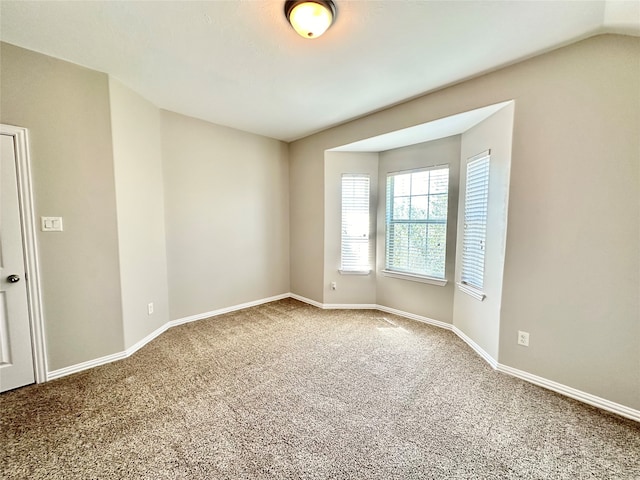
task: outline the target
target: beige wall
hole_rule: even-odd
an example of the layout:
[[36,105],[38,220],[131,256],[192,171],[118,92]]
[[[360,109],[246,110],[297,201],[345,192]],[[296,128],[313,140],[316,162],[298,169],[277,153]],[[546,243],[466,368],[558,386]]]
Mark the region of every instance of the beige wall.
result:
[[[123,351],[172,319],[228,307],[289,292],[289,176],[287,144],[160,110],[106,75],[10,45],[2,44],[2,122],[26,127],[30,130],[36,215],[63,216],[65,227],[64,233],[38,233],[49,372]],[[154,302],[154,315],[147,315],[147,303]],[[171,295],[168,289],[167,273],[171,272]]]
[[[294,142],[288,147],[281,142],[161,111],[161,123],[170,318],[179,318],[287,292],[290,284],[292,292],[320,302],[325,299],[325,150],[338,146],[506,100],[515,99],[511,177],[498,357],[501,363],[631,407],[640,409],[640,210],[640,38],[607,35],[595,37]],[[107,75],[5,44],[1,47],[0,122],[30,128],[36,215],[64,216],[64,233],[38,233],[50,371],[120,351],[124,348],[113,152]],[[120,134],[114,137],[117,159],[140,149]],[[523,349],[516,344],[517,329],[531,332],[531,346]],[[143,322],[131,329],[131,340],[151,326]],[[139,113],[153,124],[149,110],[139,104]],[[147,292],[132,295],[134,309]],[[420,303],[400,307],[407,311],[423,308]],[[150,128],[144,136],[154,137]]]
[[212,124],[162,110],[162,135],[170,315],[171,319],[178,319],[289,292],[289,174],[286,144],[276,140]]
[[460,200],[458,214],[458,231],[455,280],[460,283],[464,224],[464,200],[466,193],[466,179],[468,159],[485,151],[491,149],[487,224],[486,231],[484,285],[482,290],[486,297],[482,302],[455,288],[453,311],[454,324],[494,359],[498,361],[500,324],[507,223],[508,192],[511,158],[514,105],[510,104],[479,124],[464,133],[461,140],[460,179]]
[[[164,214],[164,201],[161,144],[161,126],[159,109],[111,77],[109,85],[115,178],[120,269],[125,349],[130,347],[169,321]],[[148,303],[154,303],[154,313],[149,316],[147,308]]]
[[[325,243],[324,282],[323,303],[330,304],[376,304],[376,269],[375,265],[376,245],[376,208],[378,201],[378,153],[325,152]],[[341,182],[343,173],[351,173],[368,174],[370,178],[370,261],[371,273],[367,275],[340,274],[341,258]],[[337,290],[331,290],[330,285],[335,281],[337,285]]]
[[[453,282],[455,262],[460,148],[460,136],[458,135],[433,141],[380,153],[379,174],[379,190],[381,199],[378,203],[377,217],[378,221],[377,264],[378,275],[377,286],[377,303],[381,305],[448,323],[452,322],[454,282]],[[381,272],[385,267],[385,201],[386,179],[388,173],[437,165],[449,165],[449,183],[445,277],[448,281],[447,285],[441,286],[386,276]]]
[[123,350],[123,340],[115,192],[109,108],[109,87],[106,75],[10,45],[1,43],[1,71],[0,122],[29,128],[32,171],[36,219],[42,216],[62,216],[65,232],[37,232],[44,310],[45,331],[49,371],[90,360]]
[[[323,204],[322,168],[326,149],[510,99],[516,100],[501,324],[499,362],[635,408],[640,408],[640,321],[639,317],[640,265],[639,156],[640,105],[640,38],[607,35],[592,38],[317,134],[291,144],[291,232],[292,291],[322,302],[323,280],[322,258],[324,251],[322,230]],[[523,349],[516,344],[517,329],[531,332],[531,346]]]
[[[515,69],[513,80],[526,85],[516,100],[510,197],[500,339],[500,362],[635,408],[640,409],[640,165],[640,37],[605,36],[592,39],[525,63]],[[530,332],[530,347],[524,349],[515,344],[518,329]]]
[[324,294],[324,154],[324,150],[342,144],[338,143],[328,146],[309,137],[308,141],[289,144],[289,178],[290,208],[289,212],[290,224],[290,291],[298,295],[322,303]]

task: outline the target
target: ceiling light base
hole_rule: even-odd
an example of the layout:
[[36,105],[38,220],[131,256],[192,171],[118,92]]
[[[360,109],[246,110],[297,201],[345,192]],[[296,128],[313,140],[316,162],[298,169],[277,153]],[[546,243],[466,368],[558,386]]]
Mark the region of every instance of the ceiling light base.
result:
[[332,24],[336,17],[336,8],[335,3],[331,0],[287,0],[284,5],[284,11],[286,18],[299,35],[304,38],[313,39],[322,35]]

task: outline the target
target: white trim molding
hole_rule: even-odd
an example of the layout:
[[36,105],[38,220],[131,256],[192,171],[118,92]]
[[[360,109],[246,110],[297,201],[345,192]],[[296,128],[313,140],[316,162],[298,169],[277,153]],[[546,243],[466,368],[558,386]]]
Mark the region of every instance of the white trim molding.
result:
[[582,391],[573,388],[545,378],[502,364],[498,364],[496,370],[521,379],[547,389],[554,391],[563,395],[588,404],[633,420],[640,422],[640,411]]
[[441,279],[433,277],[425,276],[396,271],[386,270],[386,269],[381,271],[383,276],[405,280],[430,284],[438,286],[445,286],[449,282],[445,279]]
[[169,321],[169,326],[172,327],[182,324],[217,316],[227,313],[240,310],[283,299],[288,298],[292,295],[287,293],[254,301],[210,311],[205,313],[193,315]]
[[376,309],[384,312],[393,314],[434,326],[448,330],[452,330],[452,325],[448,323],[433,319],[423,316],[399,310],[381,305],[376,305]]
[[170,328],[176,326],[186,323],[213,317],[227,313],[291,297],[290,293],[283,294],[258,300],[216,310],[200,314],[169,321],[137,342],[126,350],[62,368],[47,373],[46,379],[51,380],[56,379],[115,361],[124,359],[129,357]]
[[494,369],[496,369],[498,365],[498,362],[474,341],[469,337],[461,330],[455,326],[453,326],[452,331],[461,339],[468,345],[481,357]]
[[482,302],[486,297],[485,293],[479,290],[466,284],[459,282],[457,282],[458,289],[464,293]]
[[448,330],[452,330],[452,325],[442,321],[436,320],[423,316],[403,311],[377,304],[324,304],[311,299],[294,294],[290,294],[290,297],[313,306],[326,310],[376,310],[397,315]]
[[31,173],[28,131],[26,128],[9,125],[1,124],[0,131],[2,135],[13,136],[14,142],[16,159],[17,185],[19,197],[21,226],[24,244],[25,266],[30,327],[35,381],[39,383],[48,381],[46,348],[40,280],[39,263],[36,236],[37,229],[35,219]]
[[291,292],[290,297],[294,299],[322,309],[325,309],[324,304],[308,298],[292,293]]
[[217,316],[239,310],[287,298],[291,298],[321,309],[346,309],[377,310],[417,321],[451,331],[471,348],[495,370],[518,378],[577,400],[636,421],[640,422],[640,411],[529,373],[499,363],[460,329],[451,324],[419,315],[376,304],[326,304],[292,293],[288,293],[275,296],[186,317],[170,321],[124,351],[53,371],[48,373],[47,379],[51,380],[128,357],[172,327],[187,323]]
[[337,271],[342,275],[360,275],[364,276],[372,274],[371,273],[371,269],[365,270],[345,270],[341,269]]
[[124,352],[126,356],[125,358],[130,356],[149,343],[167,330],[171,327],[170,322],[168,322],[149,334],[145,337],[137,342],[133,345],[126,349]]
[[56,379],[76,373],[122,359],[127,358],[127,353],[123,351],[101,357],[55,370],[48,372],[47,377],[48,381]]
[[[393,314],[439,327],[453,332],[471,348],[495,370],[518,378],[574,399],[633,420],[640,422],[640,411],[573,388],[536,375],[501,364],[462,331],[454,325],[381,305],[363,304],[359,309],[374,309]],[[289,295],[295,299],[322,309],[354,309],[359,307],[355,304],[325,304],[294,294]]]

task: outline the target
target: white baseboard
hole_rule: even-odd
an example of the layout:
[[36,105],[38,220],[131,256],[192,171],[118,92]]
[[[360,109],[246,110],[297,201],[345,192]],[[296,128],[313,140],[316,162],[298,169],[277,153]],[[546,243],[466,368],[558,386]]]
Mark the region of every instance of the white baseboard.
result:
[[183,324],[216,316],[256,306],[291,297],[291,294],[287,293],[254,301],[232,306],[219,309],[212,311],[180,318],[169,322],[169,326],[172,327]]
[[324,305],[321,303],[311,299],[310,299],[296,294],[290,293],[290,297],[294,299],[311,305],[320,308],[324,309]]
[[448,330],[452,330],[452,325],[448,323],[437,320],[427,317],[399,310],[393,308],[380,305],[376,305],[376,309],[384,312],[394,314],[406,318],[414,320],[441,328]]
[[573,388],[533,374],[502,364],[498,364],[496,369],[499,371],[561,394],[574,399],[588,404],[611,412],[627,418],[640,422],[640,411],[582,391]]
[[132,355],[141,348],[166,331],[171,326],[169,321],[139,341],[135,344],[125,350],[126,358]]
[[69,366],[60,369],[47,372],[46,377],[46,381],[52,380],[79,372],[115,361],[124,359],[130,356],[170,328],[178,325],[219,315],[282,299],[291,297],[291,294],[287,293],[237,305],[183,318],[170,321],[160,327],[124,351],[105,356]]
[[[494,369],[534,384],[596,407],[600,408],[630,419],[640,422],[640,411],[611,401],[535,375],[501,364],[458,328],[450,324],[407,312],[380,305],[367,305],[361,305],[361,309],[375,309],[432,325],[452,331],[470,347]],[[357,306],[352,304],[341,305],[337,304],[323,304],[291,293],[291,297],[322,309],[357,308]]]
[[46,379],[48,381],[52,380],[85,370],[126,358],[127,356],[126,352],[119,352],[91,360],[59,369],[47,372]]
[[498,362],[474,341],[469,337],[461,330],[453,325],[452,331],[468,345],[482,358],[494,369],[496,369],[498,365]]
[[494,369],[577,400],[633,420],[640,422],[640,411],[608,400],[503,364],[499,363],[463,332],[456,327],[448,323],[415,314],[376,304],[324,304],[293,293],[288,293],[279,295],[174,320],[170,321],[145,337],[124,351],[48,372],[46,376],[47,381],[52,380],[128,357],[172,327],[186,323],[212,317],[287,298],[292,298],[322,309],[375,309],[452,331],[468,345]]
[[448,323],[436,320],[415,314],[376,304],[323,304],[314,300],[294,294],[290,294],[290,297],[300,301],[322,309],[348,309],[371,310],[379,310],[388,313],[394,314],[428,324],[451,330],[452,326]]

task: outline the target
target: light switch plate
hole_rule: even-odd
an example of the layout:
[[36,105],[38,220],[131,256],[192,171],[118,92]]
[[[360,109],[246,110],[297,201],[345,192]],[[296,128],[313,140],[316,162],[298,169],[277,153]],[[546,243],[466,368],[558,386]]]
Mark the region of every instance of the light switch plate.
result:
[[44,232],[52,232],[54,231],[59,232],[63,231],[63,224],[62,217],[41,217],[41,230]]

